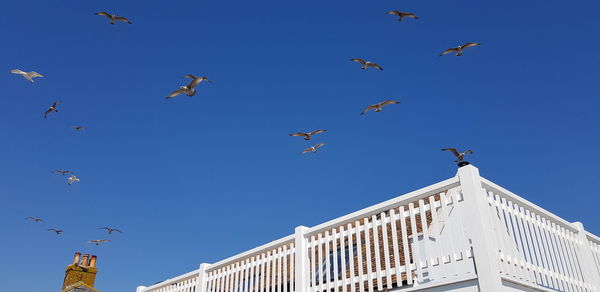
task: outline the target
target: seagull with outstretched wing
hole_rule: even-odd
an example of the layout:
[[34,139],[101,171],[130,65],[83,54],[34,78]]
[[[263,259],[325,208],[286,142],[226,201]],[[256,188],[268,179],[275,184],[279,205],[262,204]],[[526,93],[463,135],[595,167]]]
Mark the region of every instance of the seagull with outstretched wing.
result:
[[289,134],[289,136],[300,136],[304,137],[304,140],[310,140],[312,135],[318,134],[321,133],[325,132],[328,130],[321,129],[320,130],[316,130],[311,132],[301,132]]
[[55,170],[50,173],[58,173],[63,175],[68,174],[70,174],[68,173],[72,174],[74,173],[68,170]]
[[106,12],[100,12],[93,14],[96,15],[104,16],[110,19],[110,23],[114,25],[116,22],[117,21],[121,21],[125,22],[129,24],[132,24],[132,22],[127,19],[127,18],[110,14]]
[[398,16],[398,21],[402,21],[402,20],[404,17],[417,19],[420,18],[413,13],[407,12],[402,12],[397,10],[393,10],[385,13],[388,14]]
[[89,240],[88,243],[93,243],[98,246],[99,245],[102,243],[106,242],[110,242],[111,241],[106,239],[102,239],[100,240]]
[[381,70],[383,70],[383,68],[377,64],[372,62],[363,60],[363,59],[358,58],[354,58],[349,60],[356,62],[357,62],[361,64],[361,69],[364,70],[368,67],[372,67]]
[[319,148],[325,145],[325,143],[320,143],[316,145],[306,149],[301,152],[301,154],[304,154],[308,152],[316,153],[318,148]]
[[445,148],[440,150],[445,151],[449,151],[454,154],[457,159],[456,158],[455,162],[461,162],[463,161],[466,154],[472,154],[473,152],[471,149],[467,150],[461,153],[458,152],[456,148]]
[[32,83],[34,82],[33,78],[40,77],[44,77],[44,76],[34,71],[26,72],[23,71],[19,69],[14,69],[10,71],[10,73],[22,75],[23,77]]
[[43,220],[43,219],[35,217],[33,217],[29,216],[31,217],[26,217],[25,220],[32,220],[34,222],[39,223],[37,222],[42,222]]
[[384,106],[386,106],[392,104],[397,104],[401,103],[399,101],[391,100],[387,100],[373,105],[371,105],[364,109],[362,113],[361,111],[361,115],[363,115],[369,111],[374,109],[376,113],[377,112],[380,112]]
[[102,227],[97,229],[104,230],[105,230],[109,233],[107,234],[112,234],[114,232],[118,232],[123,234],[124,233],[120,230],[115,228],[105,227]]
[[52,231],[56,233],[56,235],[59,235],[64,232],[63,230],[53,229],[55,228],[51,228],[46,230],[51,231]]
[[44,118],[47,118],[48,114],[52,113],[53,112],[58,112],[57,107],[61,102],[62,101],[56,101],[45,111],[44,116]]
[[462,51],[466,48],[467,48],[480,45],[480,43],[470,42],[460,45],[457,47],[450,48],[442,52],[439,56],[442,56],[449,53],[455,52],[456,54],[456,56],[462,56]]

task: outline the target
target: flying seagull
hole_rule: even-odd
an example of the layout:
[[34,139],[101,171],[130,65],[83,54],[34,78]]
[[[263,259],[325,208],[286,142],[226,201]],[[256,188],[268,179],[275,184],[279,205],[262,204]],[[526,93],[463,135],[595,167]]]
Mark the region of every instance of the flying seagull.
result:
[[456,56],[462,56],[462,53],[463,49],[471,47],[480,45],[480,43],[469,42],[462,45],[461,45],[457,47],[450,48],[442,52],[439,56],[442,56],[449,53],[455,52],[456,54]]
[[95,15],[99,15],[104,16],[110,19],[111,22],[110,23],[114,25],[116,21],[122,21],[131,24],[133,23],[127,19],[127,18],[110,14],[106,12],[99,12],[94,14]]
[[170,99],[174,97],[183,93],[185,93],[190,97],[194,96],[196,92],[196,90],[187,86],[180,86],[180,89],[174,91],[165,98]]
[[66,170],[55,170],[50,173],[59,173],[63,175],[67,174],[71,173],[69,174],[73,174],[73,172]]
[[71,125],[70,127],[77,131],[86,130],[87,128],[88,127],[82,126],[77,126]]
[[405,17],[417,19],[420,18],[413,13],[407,12],[401,12],[397,10],[393,10],[385,13],[387,14],[399,16],[398,21],[403,21],[401,20]]
[[44,221],[43,220],[43,219],[35,217],[26,217],[25,220],[31,220],[37,223],[40,222]]
[[52,112],[58,112],[57,107],[61,102],[60,101],[56,101],[45,111],[44,118],[47,118],[48,114],[50,114]]
[[325,132],[328,130],[321,129],[320,130],[316,130],[311,132],[301,132],[289,134],[289,136],[303,136],[304,138],[304,140],[310,140],[312,135],[318,134],[321,133]]
[[301,154],[306,154],[304,153],[311,152],[316,153],[318,148],[319,148],[325,145],[325,143],[320,143],[316,145],[306,149],[301,152]]
[[456,148],[445,148],[440,150],[445,151],[449,151],[453,153],[457,158],[455,161],[456,162],[461,162],[464,160],[464,156],[467,154],[472,154],[473,152],[471,149],[467,150],[461,153],[458,152]]
[[192,79],[191,83],[186,86],[189,88],[194,88],[200,83],[203,81],[207,81],[207,82],[211,83],[213,82],[206,77],[204,76],[197,77],[193,75],[189,74],[184,76],[186,78],[190,78]]
[[52,228],[46,230],[51,231],[52,231],[56,233],[56,235],[59,235],[64,232],[63,230],[59,230]]
[[115,232],[124,233],[120,230],[115,228],[105,227],[101,227],[103,228],[99,228],[97,229],[105,230],[109,233],[107,234],[112,234],[112,232]]
[[365,70],[368,67],[372,67],[381,70],[383,70],[383,68],[377,64],[357,58],[354,58],[349,60],[357,62],[361,64],[362,64],[361,69]]
[[74,175],[72,175],[68,177],[67,180],[68,185],[72,185],[74,182],[78,182],[81,180]]
[[33,78],[40,77],[44,77],[44,76],[34,71],[26,72],[23,71],[19,69],[14,69],[10,71],[10,72],[14,74],[19,74],[23,76],[26,79],[33,83],[34,82]]
[[361,111],[361,115],[363,115],[369,111],[373,109],[375,109],[375,112],[379,112],[382,110],[383,106],[386,106],[392,104],[399,104],[400,102],[392,100],[389,100],[372,105],[371,105],[364,109],[362,113]]
[[88,243],[93,243],[97,245],[97,246],[101,244],[100,243],[106,242],[110,242],[111,241],[106,239],[103,239],[99,240],[89,240]]

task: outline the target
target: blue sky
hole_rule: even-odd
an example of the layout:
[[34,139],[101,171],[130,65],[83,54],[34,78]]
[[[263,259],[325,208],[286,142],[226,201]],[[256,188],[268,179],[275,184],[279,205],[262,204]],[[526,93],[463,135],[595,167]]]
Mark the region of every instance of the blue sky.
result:
[[[4,1],[0,29],[4,44],[0,50],[0,86],[2,90],[0,124],[2,166],[0,170],[1,290],[14,291],[25,285],[36,291],[57,291],[75,250],[99,255],[97,287],[102,291],[124,292],[196,269],[201,262],[213,262],[292,233],[295,225],[311,226],[453,176],[457,170],[450,154],[438,150],[444,147],[471,148],[476,152],[469,160],[480,169],[482,175],[569,221],[583,221],[587,230],[600,234],[598,215],[599,134],[600,81],[598,1],[388,1],[115,1]],[[165,100],[165,96],[185,83],[184,74],[205,75],[215,83],[199,85],[196,96]],[[316,154],[298,154],[311,144],[287,133],[326,128],[314,141],[328,143]],[[106,225],[121,228],[126,234],[113,235],[111,244],[95,248],[84,241],[107,236],[95,228]],[[472,40],[483,45],[466,50],[463,57],[437,56],[444,49]],[[363,107],[389,98],[403,102],[360,117]],[[128,17],[134,24],[110,25],[107,19],[92,13],[106,11]],[[49,173],[55,169],[70,169],[78,174],[82,182],[69,187],[62,176]],[[348,59],[359,57],[378,62],[386,70],[362,70]],[[33,84],[7,71],[16,68],[45,74]],[[394,9],[414,12],[422,18],[400,22],[384,12]],[[63,100],[58,112],[43,120],[43,111],[55,100]],[[47,223],[33,224],[22,219],[30,215],[45,218]],[[52,226],[66,230],[59,238],[45,231]],[[88,131],[74,132],[68,125],[87,125]]]

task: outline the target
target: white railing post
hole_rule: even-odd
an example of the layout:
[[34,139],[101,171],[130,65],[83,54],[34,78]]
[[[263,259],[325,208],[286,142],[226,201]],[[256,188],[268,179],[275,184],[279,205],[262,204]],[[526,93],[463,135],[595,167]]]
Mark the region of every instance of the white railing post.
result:
[[139,286],[136,288],[136,292],[143,292],[144,289],[148,287],[143,286]]
[[464,209],[465,219],[463,223],[465,228],[465,232],[470,242],[473,253],[473,257],[476,267],[479,286],[479,291],[492,292],[498,292],[503,290],[502,281],[499,266],[499,249],[498,244],[494,239],[491,217],[483,191],[481,180],[478,169],[470,164],[459,168],[458,175],[464,200]]
[[591,249],[589,241],[587,238],[586,232],[582,223],[580,222],[574,222],[573,224],[575,225],[578,231],[578,239],[581,243],[579,251],[580,251],[579,258],[583,272],[584,280],[586,284],[591,284],[593,291],[600,291],[600,277],[597,272],[594,261],[593,253]]
[[295,283],[295,292],[307,292],[308,290],[309,277],[308,272],[309,261],[308,258],[308,245],[307,240],[305,237],[305,233],[309,228],[303,226],[299,226],[295,228]]
[[207,284],[206,286],[207,280],[207,274],[206,269],[211,265],[207,263],[201,263],[199,267],[199,273],[197,281],[196,286],[195,292],[206,292]]

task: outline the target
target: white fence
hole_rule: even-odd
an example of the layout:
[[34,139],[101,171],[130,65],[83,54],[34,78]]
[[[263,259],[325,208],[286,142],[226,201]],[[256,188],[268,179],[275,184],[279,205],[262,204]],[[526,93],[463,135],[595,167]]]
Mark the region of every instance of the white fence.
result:
[[201,264],[199,270],[147,287],[138,286],[138,292],[319,292],[324,291],[371,292],[395,289],[412,291],[476,279],[481,291],[505,291],[505,281],[540,291],[600,291],[600,239],[584,231],[581,223],[570,223],[479,176],[477,168],[465,165],[456,177],[310,228],[300,227],[291,235],[213,264]]

